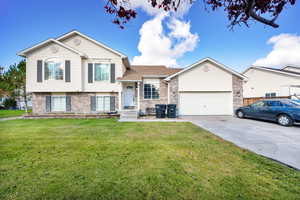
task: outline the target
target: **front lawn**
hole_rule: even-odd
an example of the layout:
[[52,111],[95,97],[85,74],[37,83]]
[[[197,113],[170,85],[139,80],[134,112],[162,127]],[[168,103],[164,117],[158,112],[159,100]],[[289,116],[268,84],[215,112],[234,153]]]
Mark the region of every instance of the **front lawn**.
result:
[[155,199],[249,199],[300,199],[300,172],[289,168],[270,160],[239,148],[189,123],[119,123],[112,119],[91,119],[87,120],[77,119],[43,119],[39,120],[16,120],[0,122],[0,199],[104,199],[128,200]]
[[0,110],[0,118],[15,117],[20,116],[26,113],[25,112],[24,110]]

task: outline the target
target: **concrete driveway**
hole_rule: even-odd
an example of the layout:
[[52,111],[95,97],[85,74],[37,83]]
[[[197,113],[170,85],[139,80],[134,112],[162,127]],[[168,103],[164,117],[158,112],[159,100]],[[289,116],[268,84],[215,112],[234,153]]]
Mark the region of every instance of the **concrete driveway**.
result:
[[273,159],[300,170],[300,126],[298,125],[291,127],[283,127],[271,122],[267,122],[248,119],[239,119],[235,117],[227,116],[186,116],[182,118],[188,120],[197,125],[207,130],[208,130],[216,135],[241,147],[252,151],[256,153]]

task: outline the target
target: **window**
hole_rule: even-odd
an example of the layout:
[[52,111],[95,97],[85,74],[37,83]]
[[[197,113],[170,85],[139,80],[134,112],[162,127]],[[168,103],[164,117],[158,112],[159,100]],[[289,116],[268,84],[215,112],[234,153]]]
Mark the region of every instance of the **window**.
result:
[[93,66],[95,66],[95,81],[104,81],[109,80],[110,74],[110,64],[101,64],[97,63]]
[[51,99],[51,111],[54,112],[65,112],[66,110],[66,97],[64,96],[52,96]]
[[144,83],[144,99],[159,99],[159,80],[145,80]]
[[276,97],[276,93],[266,93],[265,95],[267,98]]
[[279,101],[269,101],[268,100],[267,105],[271,107],[275,107],[282,106],[282,103]]
[[283,106],[290,107],[299,107],[300,105],[300,103],[292,100],[282,100],[282,102]]
[[110,110],[110,96],[99,96],[97,97],[96,98],[96,110],[102,112],[109,112]]
[[251,107],[257,108],[265,106],[265,103],[262,101],[258,101],[260,102],[256,102],[251,105]]
[[63,67],[61,63],[58,59],[50,59],[46,61],[45,62],[45,71],[44,69],[45,75],[45,80],[63,80]]

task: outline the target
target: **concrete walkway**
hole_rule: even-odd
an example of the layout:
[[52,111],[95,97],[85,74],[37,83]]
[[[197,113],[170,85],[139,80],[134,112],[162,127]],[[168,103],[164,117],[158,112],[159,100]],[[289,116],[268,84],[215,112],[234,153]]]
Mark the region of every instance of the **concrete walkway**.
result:
[[24,119],[24,117],[22,116],[18,116],[20,117],[12,117],[4,118],[0,118],[0,121],[4,121],[13,120],[20,119]]
[[120,119],[117,121],[122,122],[190,122],[189,120],[181,119],[170,119],[167,118],[163,119]]
[[237,145],[238,146],[283,163],[296,169],[300,170],[300,126],[298,125],[291,127],[283,127],[273,123],[247,119],[240,119],[229,116],[189,116],[183,118],[190,121],[194,124],[209,131],[218,136]]

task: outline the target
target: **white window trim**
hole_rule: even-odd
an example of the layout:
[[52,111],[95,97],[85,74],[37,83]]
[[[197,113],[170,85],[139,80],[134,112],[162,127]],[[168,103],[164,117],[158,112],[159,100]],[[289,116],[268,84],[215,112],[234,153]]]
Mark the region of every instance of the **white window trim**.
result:
[[[142,83],[143,83],[143,88],[142,86],[143,92],[143,100],[148,101],[154,101],[159,100],[161,99],[160,88],[161,87],[160,83],[160,79],[153,79],[152,80],[156,80],[151,83],[151,81],[148,80],[151,80],[151,79],[144,79]],[[145,84],[154,84],[152,83],[156,81],[158,81],[158,86],[159,86],[158,89],[159,94],[159,98],[155,99],[151,98],[147,99],[145,97],[145,93],[144,88]],[[149,81],[150,82],[146,82],[148,81]],[[157,84],[157,83],[153,83],[156,84]]]
[[53,106],[52,105],[53,101],[52,98],[63,97],[66,99],[64,100],[66,101],[67,96],[65,95],[51,95],[51,112],[58,113],[62,113],[66,112],[67,108],[67,103],[65,102],[66,106],[65,105],[65,110],[63,111],[53,111]]
[[98,104],[98,97],[107,97],[111,98],[113,96],[109,95],[96,95],[96,112],[101,113],[115,112],[110,110],[111,104],[110,99],[109,102],[109,111],[101,111],[97,109],[98,107],[97,102]]
[[[89,62],[87,63],[92,63],[93,65],[93,82],[111,82],[111,63],[109,62],[97,61],[99,62],[95,61],[93,62]],[[108,80],[95,80],[96,77],[95,70],[96,72],[95,68],[95,64],[108,64],[109,66],[109,73]]]
[[[265,95],[265,97],[272,98],[273,97],[277,97],[277,93],[275,92],[266,92]],[[275,94],[275,96],[272,96],[272,94]],[[269,94],[269,97],[266,95]]]
[[[53,58],[48,58],[43,60],[42,67],[43,65],[42,69],[43,79],[45,81],[50,81],[48,82],[55,81],[60,81],[64,82],[65,80],[65,63],[66,62],[62,61],[62,59],[55,57],[51,57]],[[46,79],[45,72],[46,62],[49,60],[53,60],[56,59],[60,61],[62,67],[63,73],[63,79],[59,80],[53,79]]]

